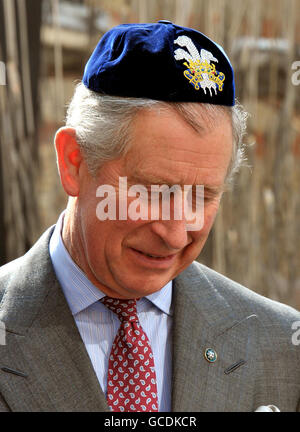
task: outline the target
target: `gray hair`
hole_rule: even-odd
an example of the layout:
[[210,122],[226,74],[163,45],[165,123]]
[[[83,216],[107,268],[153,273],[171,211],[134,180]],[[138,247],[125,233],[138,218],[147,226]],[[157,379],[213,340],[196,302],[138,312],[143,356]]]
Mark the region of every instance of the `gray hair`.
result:
[[[245,160],[243,139],[246,129],[247,114],[239,103],[232,107],[221,106],[209,104],[164,102],[150,99],[119,97],[96,93],[85,87],[83,83],[79,83],[76,88],[74,94],[67,111],[66,126],[75,129],[77,141],[82,151],[89,170],[92,175],[96,175],[99,168],[105,161],[113,160],[126,152],[130,144],[130,126],[136,114],[142,109],[172,109],[176,111],[191,125],[198,130],[202,127],[199,121],[199,116],[213,124],[215,118],[221,111],[231,117],[233,136],[233,150],[231,162],[227,173],[226,182],[227,186],[232,183],[233,178]],[[198,110],[200,104],[202,109]]]

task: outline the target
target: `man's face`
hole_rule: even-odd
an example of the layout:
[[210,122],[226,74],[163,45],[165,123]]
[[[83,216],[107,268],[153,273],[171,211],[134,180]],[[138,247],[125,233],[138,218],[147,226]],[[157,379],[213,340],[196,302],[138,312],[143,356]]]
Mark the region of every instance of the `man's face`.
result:
[[[120,298],[142,297],[159,290],[197,258],[205,243],[218,209],[225,178],[232,154],[232,131],[230,119],[224,114],[218,114],[213,127],[203,123],[203,133],[197,132],[176,113],[170,110],[157,112],[153,111],[144,111],[138,114],[133,125],[131,146],[127,154],[116,160],[105,163],[95,179],[90,176],[84,164],[80,172],[80,192],[76,204],[75,238],[81,250],[76,252],[77,262],[92,282],[107,295]],[[119,177],[127,177],[128,188],[134,184],[144,185],[150,191],[151,185],[156,184],[183,185],[203,185],[205,194],[204,209],[204,223],[201,231],[186,231],[186,220],[150,220],[110,220],[100,221],[96,214],[97,204],[102,200],[96,196],[96,189],[101,185],[111,185],[115,188],[118,208]],[[135,198],[128,197],[128,205]]]

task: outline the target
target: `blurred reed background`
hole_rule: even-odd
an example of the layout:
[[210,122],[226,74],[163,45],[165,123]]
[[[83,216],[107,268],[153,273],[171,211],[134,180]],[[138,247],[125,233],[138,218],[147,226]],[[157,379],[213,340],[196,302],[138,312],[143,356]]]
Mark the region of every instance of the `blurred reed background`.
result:
[[102,34],[113,26],[123,22],[155,22],[161,19],[167,19],[177,24],[192,27],[205,33],[223,46],[231,59],[235,69],[238,99],[251,114],[246,142],[249,168],[243,168],[236,179],[233,191],[226,193],[214,227],[199,260],[231,278],[266,296],[286,303],[300,309],[300,255],[299,251],[300,215],[300,97],[300,85],[292,81],[292,64],[300,59],[300,0],[294,0],[123,0],[0,0],[0,59],[6,66],[5,86],[2,78],[0,90],[0,265],[23,254],[47,227],[56,222],[58,214],[64,209],[67,199],[60,185],[57,173],[53,145],[54,132],[63,124],[66,105],[72,95],[75,82],[81,79],[85,62]]

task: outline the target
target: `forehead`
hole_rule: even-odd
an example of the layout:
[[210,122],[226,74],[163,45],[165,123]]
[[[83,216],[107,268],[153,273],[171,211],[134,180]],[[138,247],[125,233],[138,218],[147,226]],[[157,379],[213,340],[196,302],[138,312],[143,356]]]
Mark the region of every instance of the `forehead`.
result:
[[223,182],[229,165],[232,153],[232,131],[231,122],[228,114],[218,110],[214,116],[207,116],[200,112],[198,116],[194,115],[190,121],[172,109],[160,109],[158,110],[144,110],[138,114],[132,124],[130,146],[124,158],[124,165],[128,179],[136,182],[139,180],[144,183],[187,184],[203,184],[207,182],[214,183],[218,186]]

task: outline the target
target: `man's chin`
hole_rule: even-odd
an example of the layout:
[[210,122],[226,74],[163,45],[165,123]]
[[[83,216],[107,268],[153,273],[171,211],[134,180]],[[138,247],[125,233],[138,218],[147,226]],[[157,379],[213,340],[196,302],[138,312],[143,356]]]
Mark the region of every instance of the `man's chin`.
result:
[[120,289],[118,289],[119,293],[123,295],[125,299],[126,298],[138,298],[145,297],[161,290],[173,277],[161,277],[145,278],[145,276],[140,278],[133,278],[130,280],[120,280],[119,283]]

